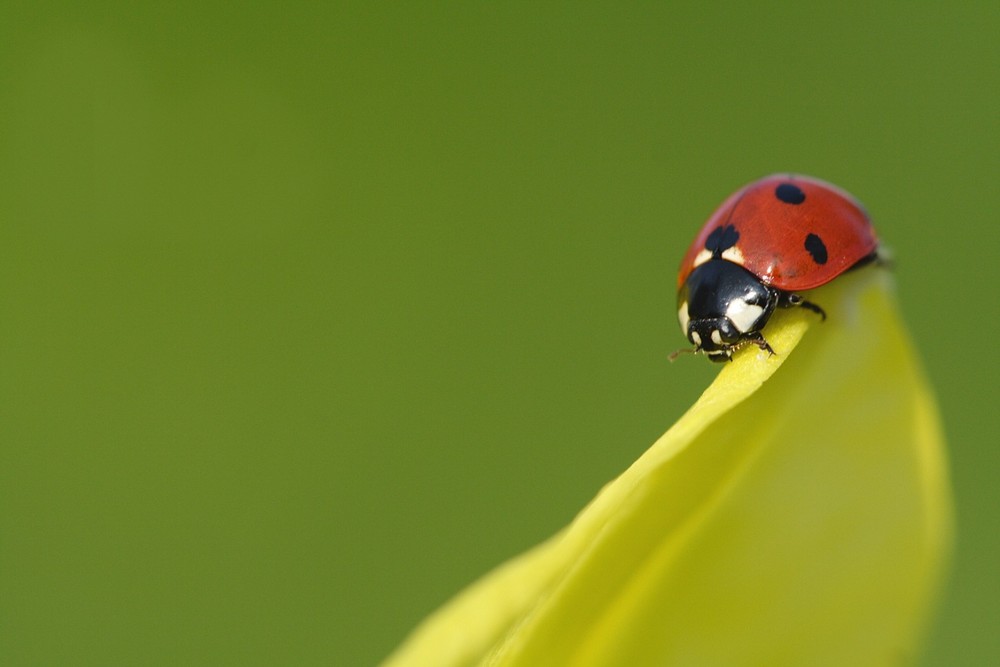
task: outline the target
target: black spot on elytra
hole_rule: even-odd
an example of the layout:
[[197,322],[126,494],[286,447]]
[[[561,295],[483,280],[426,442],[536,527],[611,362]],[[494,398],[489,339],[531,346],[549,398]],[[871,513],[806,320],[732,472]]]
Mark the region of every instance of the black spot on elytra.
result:
[[805,249],[809,252],[815,262],[821,265],[826,263],[828,259],[828,255],[826,247],[821,238],[815,234],[809,233],[806,238],[804,245]]
[[716,227],[706,239],[705,248],[711,251],[714,257],[719,257],[726,250],[734,246],[737,242],[739,238],[739,234],[733,225]]
[[789,183],[782,183],[775,188],[775,196],[781,201],[788,204],[798,205],[804,202],[806,198],[805,193],[796,185]]

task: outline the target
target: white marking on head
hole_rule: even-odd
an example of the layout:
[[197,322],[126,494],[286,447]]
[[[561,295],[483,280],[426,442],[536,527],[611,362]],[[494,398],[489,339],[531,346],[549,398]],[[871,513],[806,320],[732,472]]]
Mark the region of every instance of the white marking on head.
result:
[[720,333],[718,329],[713,329],[711,333],[711,340],[717,345],[722,345],[723,341]]
[[702,249],[696,256],[693,263],[694,267],[696,267],[702,264],[711,259],[713,255],[712,251],[706,249]]
[[740,265],[744,265],[745,261],[744,255],[738,246],[733,246],[721,252],[721,257],[732,262]]
[[730,303],[726,312],[726,316],[742,334],[749,332],[760,318],[764,311],[763,307],[757,305],[749,304],[741,299],[733,299]]
[[688,326],[690,320],[688,312],[688,303],[685,301],[679,308],[678,313],[678,317],[682,331],[685,335],[687,334]]
[[694,344],[698,347],[702,346],[702,341],[700,336],[697,331],[692,331],[690,334],[690,338]]

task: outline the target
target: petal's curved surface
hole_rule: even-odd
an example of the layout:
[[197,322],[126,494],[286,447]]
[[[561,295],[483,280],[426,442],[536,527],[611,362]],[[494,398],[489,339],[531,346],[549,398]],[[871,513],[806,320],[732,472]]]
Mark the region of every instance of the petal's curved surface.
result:
[[943,441],[934,402],[897,315],[888,272],[873,267],[849,274],[810,294],[830,315],[821,326],[811,312],[778,311],[765,332],[777,356],[749,348],[737,354],[692,408],[630,468],[603,489],[566,529],[541,545],[495,570],[425,621],[387,661],[387,666],[434,665],[905,665],[914,655],[951,541],[951,508]]

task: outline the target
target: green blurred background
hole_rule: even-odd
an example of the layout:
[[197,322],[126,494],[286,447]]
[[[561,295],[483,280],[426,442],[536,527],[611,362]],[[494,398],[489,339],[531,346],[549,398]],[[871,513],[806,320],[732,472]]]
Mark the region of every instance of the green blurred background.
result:
[[994,3],[756,3],[722,10],[705,5],[456,4],[431,7],[305,3],[3,3],[0,26],[0,665],[365,665],[386,655],[418,620],[484,571],[552,534],[673,422],[718,370],[702,359],[665,360],[683,342],[674,320],[674,275],[680,256],[705,217],[732,189],[772,171],[801,171],[833,181],[864,200],[896,257],[900,300],[938,392],[950,440],[960,530],[955,568],[930,639],[925,665],[1000,665],[1000,502],[997,391],[998,133],[1000,4]]

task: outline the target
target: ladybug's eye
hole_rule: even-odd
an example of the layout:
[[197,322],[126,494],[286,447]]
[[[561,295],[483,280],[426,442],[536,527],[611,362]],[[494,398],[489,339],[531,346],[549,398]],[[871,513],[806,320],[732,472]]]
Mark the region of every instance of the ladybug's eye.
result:
[[728,344],[735,342],[739,337],[740,333],[728,318],[721,318],[719,325],[719,331],[722,341]]

